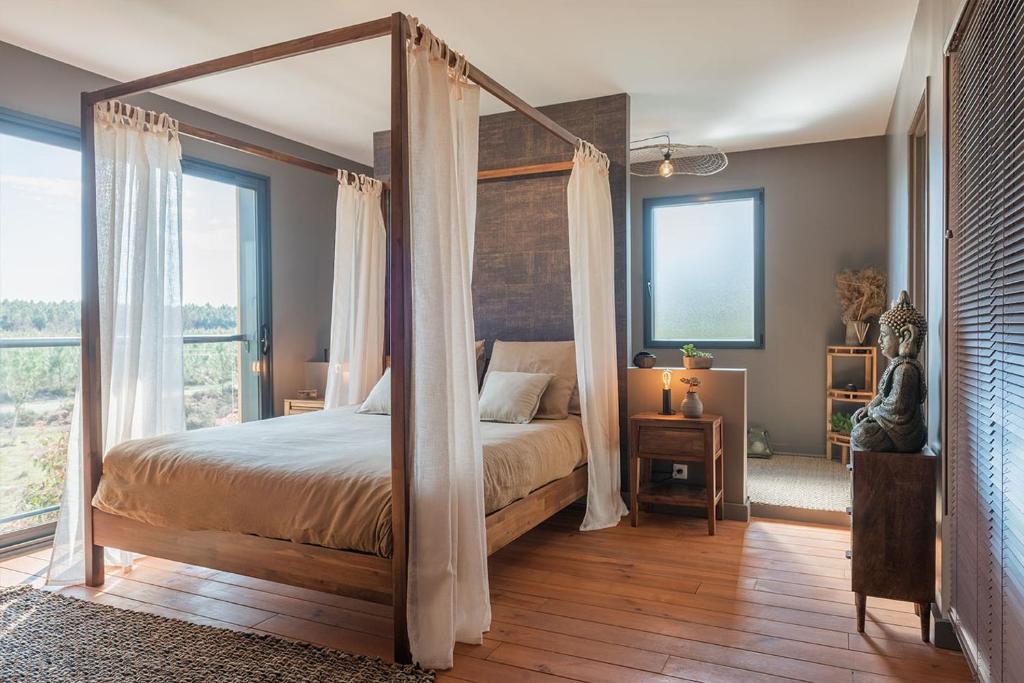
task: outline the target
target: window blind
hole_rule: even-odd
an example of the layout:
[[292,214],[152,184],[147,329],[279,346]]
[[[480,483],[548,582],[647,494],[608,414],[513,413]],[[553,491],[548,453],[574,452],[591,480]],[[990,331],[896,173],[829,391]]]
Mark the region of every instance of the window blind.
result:
[[967,654],[982,681],[1024,681],[1024,0],[977,0],[969,4],[955,35],[949,60],[950,226],[953,232],[950,247],[949,445],[952,455],[950,489],[954,557],[951,612]]

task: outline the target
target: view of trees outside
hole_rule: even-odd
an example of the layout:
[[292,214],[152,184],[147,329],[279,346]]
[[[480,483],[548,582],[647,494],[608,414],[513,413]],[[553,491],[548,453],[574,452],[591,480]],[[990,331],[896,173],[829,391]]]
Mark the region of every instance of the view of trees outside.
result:
[[[231,335],[239,332],[239,245],[238,188],[233,185],[185,174],[183,182],[182,221],[182,251],[183,323],[185,335]],[[191,429],[232,424],[240,421],[241,360],[239,342],[187,344],[184,351],[185,401],[186,428]]]
[[[71,417],[79,379],[80,347],[0,348],[0,518],[57,504],[60,496]],[[233,423],[239,420],[239,342],[186,344],[184,354],[186,405],[186,426],[190,429]],[[50,302],[0,299],[0,338],[53,337],[79,337],[79,301]],[[187,334],[234,334],[237,328],[235,307],[186,304],[183,311]],[[0,526],[0,533],[47,520],[34,518]]]
[[[0,520],[59,504],[80,364],[79,155],[77,151],[0,134],[0,338],[8,344],[0,350]],[[186,176],[183,191],[183,315],[185,335],[232,335],[238,333],[238,274],[237,187]],[[240,341],[185,344],[184,367],[186,428],[192,429],[239,422]],[[57,512],[0,523],[0,534],[54,520]],[[25,338],[61,338],[59,346],[24,346]]]

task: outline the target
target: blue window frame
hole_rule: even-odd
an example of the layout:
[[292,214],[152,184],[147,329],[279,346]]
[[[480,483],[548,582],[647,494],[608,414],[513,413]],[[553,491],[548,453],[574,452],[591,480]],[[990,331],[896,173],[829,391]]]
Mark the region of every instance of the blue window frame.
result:
[[762,188],[708,194],[652,198],[643,200],[643,235],[645,288],[644,307],[645,346],[652,348],[676,348],[691,343],[702,348],[764,348],[764,192]]

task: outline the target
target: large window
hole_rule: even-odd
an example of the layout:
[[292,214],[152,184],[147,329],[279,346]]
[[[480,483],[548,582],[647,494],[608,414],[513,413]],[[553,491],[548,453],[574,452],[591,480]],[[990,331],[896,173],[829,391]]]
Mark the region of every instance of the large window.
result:
[[25,542],[52,533],[59,502],[74,397],[79,378],[80,292],[80,160],[77,130],[0,110],[0,545]]
[[[80,367],[80,159],[78,130],[0,109],[0,547],[44,537],[53,531],[62,487],[67,443]],[[185,340],[186,427],[193,428],[225,424],[270,415],[269,298],[267,179],[218,166],[185,159],[183,198],[183,273]]]
[[764,348],[763,294],[764,288],[764,223],[763,190],[746,190],[703,195],[644,199],[645,346],[672,348],[691,343],[706,348]]

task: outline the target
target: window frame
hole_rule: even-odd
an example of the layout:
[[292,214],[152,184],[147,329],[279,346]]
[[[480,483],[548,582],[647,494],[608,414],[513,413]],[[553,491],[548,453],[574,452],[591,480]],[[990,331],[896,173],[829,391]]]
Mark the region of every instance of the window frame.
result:
[[[765,222],[764,187],[750,189],[732,190],[707,193],[644,198],[642,203],[643,219],[642,234],[643,266],[643,285],[644,347],[649,348],[677,348],[692,343],[703,349],[765,349],[764,301],[765,297]],[[653,303],[653,274],[651,229],[654,210],[658,208],[710,203],[738,199],[753,199],[754,205],[754,339],[750,341],[735,341],[721,340],[710,342],[706,341],[659,339],[654,336]]]
[[[256,196],[256,270],[254,274],[259,285],[256,314],[259,321],[259,338],[255,342],[261,346],[260,356],[263,364],[259,380],[259,421],[273,416],[272,347],[272,321],[270,231],[270,178],[229,166],[192,157],[182,157],[182,173],[215,181],[232,184],[244,189],[252,190]],[[226,341],[244,341],[242,334],[225,336],[221,335],[188,335],[186,343],[214,343]],[[239,271],[240,280],[246,280],[246,274]]]

